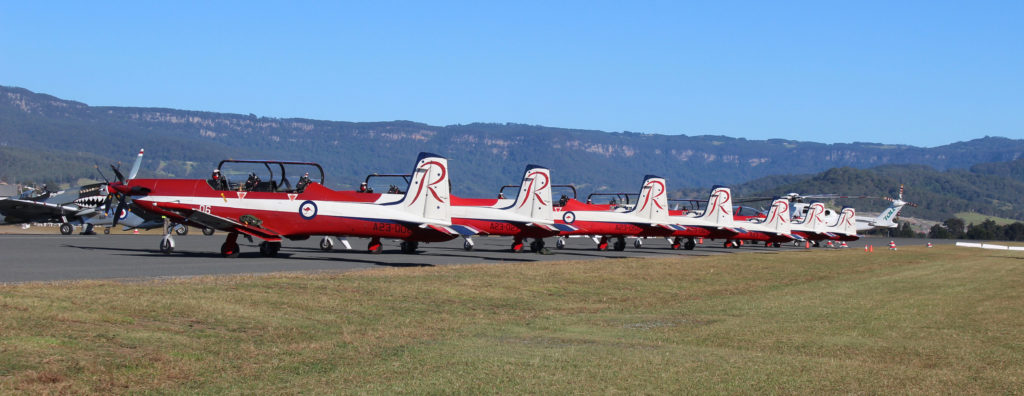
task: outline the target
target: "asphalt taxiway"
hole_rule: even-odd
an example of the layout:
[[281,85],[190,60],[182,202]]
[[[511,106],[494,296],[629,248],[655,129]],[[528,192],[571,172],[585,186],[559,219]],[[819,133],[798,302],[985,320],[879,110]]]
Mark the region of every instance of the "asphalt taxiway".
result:
[[[562,260],[586,260],[640,257],[692,257],[739,253],[770,254],[801,249],[788,243],[781,248],[746,245],[738,249],[723,248],[721,242],[706,241],[693,250],[671,250],[665,239],[655,238],[647,239],[641,249],[635,248],[631,239],[625,251],[597,251],[592,240],[585,238],[570,238],[565,249],[554,249],[554,238],[546,242],[551,254],[508,252],[511,237],[474,237],[476,245],[472,251],[464,251],[462,238],[442,243],[421,243],[416,254],[404,254],[399,251],[399,241],[384,240],[385,251],[381,254],[371,254],[365,251],[366,239],[350,238],[353,250],[346,250],[338,244],[330,251],[320,250],[318,237],[303,241],[285,241],[277,257],[263,257],[256,244],[240,238],[241,254],[235,258],[224,258],[218,253],[225,234],[175,236],[176,248],[169,256],[159,252],[160,235],[0,235],[0,283],[102,279],[121,279],[125,280],[231,274],[254,274],[280,272],[334,272],[386,267],[408,267],[488,263],[492,264]],[[850,249],[861,249],[868,243],[883,251],[889,239],[867,238],[850,244]],[[899,245],[912,244],[923,245],[926,241],[919,239],[896,240]]]

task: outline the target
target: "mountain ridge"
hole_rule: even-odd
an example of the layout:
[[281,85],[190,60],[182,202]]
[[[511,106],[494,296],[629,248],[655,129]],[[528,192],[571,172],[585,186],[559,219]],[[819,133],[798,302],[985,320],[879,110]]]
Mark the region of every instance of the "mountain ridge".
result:
[[418,151],[434,152],[452,159],[453,191],[460,195],[493,195],[499,186],[516,182],[525,164],[532,163],[551,167],[555,183],[574,183],[585,191],[600,190],[630,191],[637,188],[644,174],[656,174],[668,178],[671,188],[703,187],[715,184],[738,184],[770,175],[811,173],[839,167],[868,168],[892,164],[924,164],[940,170],[970,167],[981,163],[1016,160],[1024,156],[1024,141],[993,136],[929,148],[861,142],[829,144],[778,139],[754,140],[715,135],[666,135],[625,131],[611,132],[508,123],[481,123],[434,126],[411,121],[365,122],[328,121],[157,108],[93,106],[19,88],[0,85],[0,177],[45,179],[54,168],[11,153],[36,152],[63,158],[59,179],[65,181],[84,176],[96,177],[93,164],[102,160],[127,160],[141,147],[148,149],[142,175],[169,177],[203,177],[223,158],[259,158],[320,162],[328,170],[330,186],[352,188],[370,172],[405,172]]

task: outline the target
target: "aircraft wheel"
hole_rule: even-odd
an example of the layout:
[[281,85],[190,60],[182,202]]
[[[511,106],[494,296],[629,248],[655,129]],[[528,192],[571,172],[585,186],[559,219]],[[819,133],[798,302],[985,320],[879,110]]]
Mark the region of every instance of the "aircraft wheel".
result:
[[465,251],[472,251],[474,247],[473,243],[471,243],[471,241],[467,239],[467,240],[464,241],[464,245],[463,247]]
[[326,251],[331,251],[333,248],[334,243],[333,242],[330,237],[326,236],[322,238],[320,242],[320,246],[321,250]]
[[816,248],[820,247],[820,242],[818,241],[814,241],[812,245],[812,246]]
[[565,239],[560,237],[556,240],[556,248],[559,249],[564,249],[566,245]]
[[634,241],[634,248],[640,249],[643,245],[643,243],[642,239],[639,239],[639,238]]
[[70,235],[73,231],[73,227],[71,224],[67,223],[62,223],[59,228],[61,234],[64,235]]
[[403,241],[400,246],[402,253],[407,254],[415,254],[418,248],[418,241]]
[[695,241],[691,238],[685,242],[684,247],[685,250],[692,250],[694,249],[696,245]]
[[164,254],[170,254],[174,249],[174,243],[173,238],[166,237],[161,240],[160,245],[160,252]]
[[103,231],[103,232],[105,235],[109,235],[110,233],[111,232],[109,227],[105,227]]
[[281,246],[280,242],[270,242],[264,241],[259,244],[260,254],[266,257],[276,257]]
[[739,249],[742,245],[742,243],[738,243],[734,241],[731,247],[735,249]]
[[221,247],[221,254],[223,257],[232,258],[238,257],[239,253],[239,245],[235,242],[225,242]]
[[512,245],[510,250],[514,253],[517,253],[522,251],[524,245],[522,241],[516,240],[515,240]]
[[187,225],[182,224],[178,224],[178,225],[174,227],[174,230],[177,235],[182,236],[187,235],[189,230]]
[[624,251],[626,247],[626,244],[624,239],[619,239],[614,243],[613,248],[616,251]]
[[383,251],[383,246],[379,239],[380,238],[372,238],[368,245],[368,249],[369,253],[374,254],[381,254]]
[[780,248],[782,244],[779,242],[775,242],[771,245],[776,248]]
[[208,227],[204,227],[202,230],[202,233],[207,236],[213,235],[215,231],[214,229]]

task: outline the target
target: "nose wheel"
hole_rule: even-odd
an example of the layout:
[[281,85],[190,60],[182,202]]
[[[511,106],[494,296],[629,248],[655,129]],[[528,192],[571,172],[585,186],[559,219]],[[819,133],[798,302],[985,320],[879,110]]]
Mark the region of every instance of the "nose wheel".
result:
[[320,244],[320,246],[321,250],[326,251],[330,251],[333,249],[334,243],[331,237],[327,236],[325,236],[321,239]]
[[566,245],[566,241],[565,241],[564,237],[558,237],[556,241],[556,248],[559,249],[564,249]]
[[381,254],[383,251],[383,247],[379,237],[373,237],[368,245],[368,251],[372,254]]
[[474,247],[474,244],[471,238],[466,238],[464,242],[464,246],[463,247],[465,251],[472,251]]
[[161,253],[166,254],[170,254],[174,250],[175,244],[173,237],[169,234],[166,234],[161,240],[159,248]]

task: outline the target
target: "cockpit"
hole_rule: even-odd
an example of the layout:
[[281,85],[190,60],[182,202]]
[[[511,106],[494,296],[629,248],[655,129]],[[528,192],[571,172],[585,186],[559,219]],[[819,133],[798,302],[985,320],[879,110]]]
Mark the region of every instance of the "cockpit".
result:
[[310,175],[319,176],[318,182],[322,185],[325,179],[324,172],[320,164],[309,162],[248,160],[222,160],[207,181],[213,189],[224,191],[257,192],[302,193],[313,180]]

